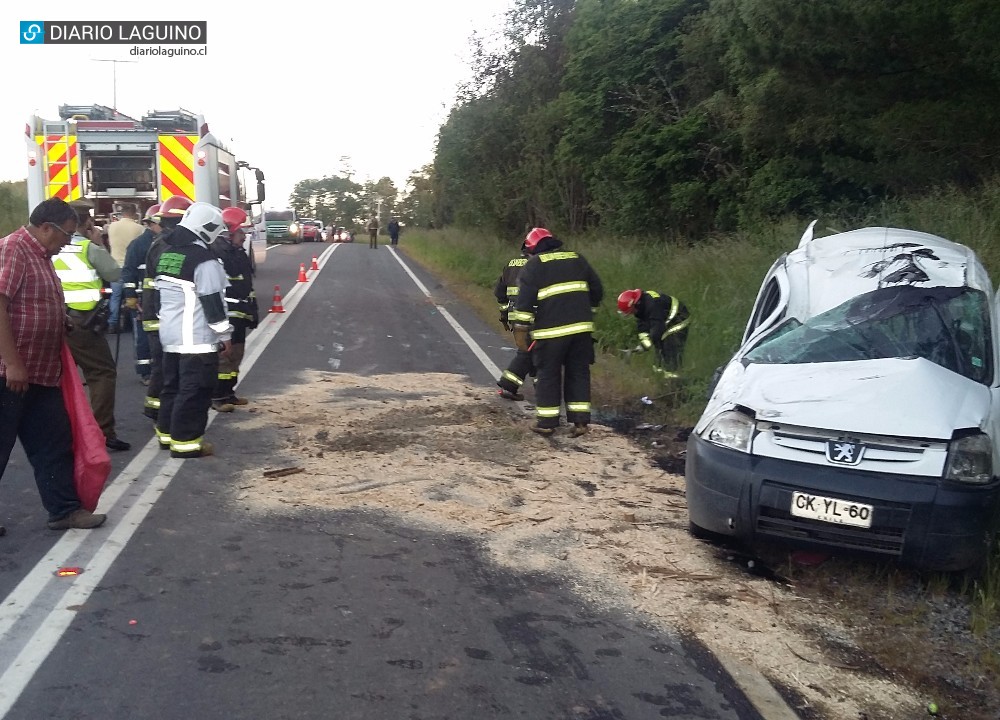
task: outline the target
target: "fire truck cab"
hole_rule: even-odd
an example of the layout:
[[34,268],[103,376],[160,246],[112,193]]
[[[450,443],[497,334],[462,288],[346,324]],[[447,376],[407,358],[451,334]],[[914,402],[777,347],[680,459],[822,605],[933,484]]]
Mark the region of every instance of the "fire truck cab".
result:
[[[210,133],[204,118],[182,109],[150,112],[138,120],[102,105],[81,106],[61,105],[58,122],[32,116],[25,127],[28,168],[27,186],[29,211],[45,199],[59,197],[69,202],[87,199],[93,204],[95,217],[101,222],[113,219],[123,203],[135,204],[141,215],[149,206],[159,203],[174,195],[182,195],[194,201],[208,202],[221,208],[239,206],[251,213],[251,207],[264,201],[264,176],[260,170],[240,161]],[[265,261],[265,243],[248,239],[248,252],[256,264]],[[253,190],[249,199],[246,190],[248,183]]]

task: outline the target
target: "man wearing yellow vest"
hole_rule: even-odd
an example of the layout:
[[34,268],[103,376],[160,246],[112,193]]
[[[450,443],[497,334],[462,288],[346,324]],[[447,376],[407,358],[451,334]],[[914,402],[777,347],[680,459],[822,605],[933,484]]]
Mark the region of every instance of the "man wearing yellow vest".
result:
[[70,243],[62,248],[52,261],[61,284],[72,328],[66,337],[76,363],[80,366],[89,389],[91,404],[95,417],[105,436],[107,449],[118,451],[129,450],[130,444],[119,439],[116,434],[114,413],[117,370],[110,348],[103,334],[107,327],[107,300],[102,298],[103,284],[118,281],[122,270],[106,249],[90,239],[94,224],[88,210],[79,210],[79,228]]

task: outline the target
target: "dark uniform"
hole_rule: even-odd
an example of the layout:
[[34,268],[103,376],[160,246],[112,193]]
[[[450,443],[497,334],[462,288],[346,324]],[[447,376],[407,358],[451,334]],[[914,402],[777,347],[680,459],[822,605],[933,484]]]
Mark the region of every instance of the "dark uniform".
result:
[[[140,300],[140,295],[144,284],[146,256],[156,235],[148,226],[128,247],[122,271],[123,293],[126,301],[133,299]],[[143,325],[143,316],[141,310],[137,310],[132,313],[133,323],[133,341],[136,373],[145,381],[149,380],[151,373],[151,361],[148,337]]]
[[[160,257],[167,246],[165,241],[173,232],[175,228],[166,228],[152,242],[145,258],[145,268],[141,291],[141,304],[143,316],[142,326],[148,340],[150,359],[150,373],[144,405],[144,414],[156,421],[161,404],[160,400],[163,384],[162,359],[163,353],[159,336],[159,295],[155,287],[156,267]],[[169,438],[165,443],[160,443],[169,446]]]
[[235,387],[239,378],[239,368],[245,349],[247,331],[257,327],[259,320],[259,311],[252,280],[253,270],[251,260],[243,248],[234,246],[226,237],[220,237],[212,243],[211,250],[222,262],[230,284],[226,291],[228,318],[233,328],[232,335],[232,346],[229,357],[220,357],[216,387],[213,397],[213,403],[224,403],[236,401],[237,404],[245,404],[235,394]]
[[594,329],[593,314],[603,298],[603,286],[598,276],[583,256],[575,252],[561,251],[562,243],[551,235],[542,239],[535,245],[533,254],[519,276],[519,289],[514,309],[509,316],[512,323],[532,324],[531,337],[533,341],[532,360],[536,369],[537,381],[535,385],[537,429],[549,433],[560,425],[560,402],[565,400],[567,421],[584,432],[591,419],[590,388],[590,366],[595,358],[592,334]]
[[[498,302],[500,313],[500,321],[506,329],[510,329],[509,313],[518,294],[518,276],[528,261],[528,257],[520,256],[510,260],[504,269],[494,288],[494,294]],[[509,399],[522,400],[521,388],[526,378],[534,373],[530,352],[517,349],[515,356],[497,382],[503,396]]]
[[643,291],[634,308],[639,340],[639,345],[636,350],[649,350],[655,346],[661,365],[657,370],[666,377],[676,378],[681,365],[683,351],[690,322],[690,314],[686,306],[676,298],[653,291]]

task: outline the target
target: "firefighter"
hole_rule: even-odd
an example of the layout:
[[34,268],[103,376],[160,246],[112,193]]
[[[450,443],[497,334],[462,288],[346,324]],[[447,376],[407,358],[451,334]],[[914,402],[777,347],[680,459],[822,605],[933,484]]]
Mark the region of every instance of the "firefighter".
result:
[[[150,354],[150,377],[144,402],[144,414],[152,419],[157,421],[160,405],[160,396],[163,384],[162,363],[162,350],[159,334],[159,296],[155,286],[156,262],[166,246],[165,241],[174,231],[192,202],[186,197],[174,195],[163,202],[156,216],[161,231],[152,242],[146,255],[140,305],[143,312],[142,326],[148,339]],[[161,440],[161,447],[169,447],[169,438]]]
[[542,436],[551,436],[560,423],[560,405],[565,400],[567,422],[572,424],[571,435],[577,437],[587,432],[591,418],[590,389],[590,366],[595,358],[592,334],[594,329],[593,314],[603,298],[603,286],[597,274],[580,253],[560,250],[563,244],[546,229],[535,227],[527,235],[522,248],[530,257],[518,279],[519,290],[509,317],[519,349],[531,351],[531,358],[536,370],[536,423],[531,429]]
[[230,284],[226,291],[229,321],[233,327],[231,351],[228,356],[220,356],[217,380],[212,402],[212,408],[219,412],[232,412],[236,406],[248,405],[248,400],[237,396],[234,391],[239,378],[239,366],[244,355],[247,332],[258,327],[259,311],[252,281],[252,264],[243,247],[246,237],[244,228],[250,225],[246,212],[239,207],[228,207],[221,212],[227,230],[213,242],[211,249],[222,262]]
[[161,231],[157,214],[160,208],[159,203],[147,208],[142,221],[146,228],[129,246],[126,252],[122,273],[124,305],[130,311],[133,328],[133,341],[135,361],[135,369],[143,385],[149,385],[151,372],[149,340],[146,333],[143,329],[141,309],[139,303],[139,294],[143,282],[145,267],[145,258],[154,239]]
[[77,232],[52,260],[63,290],[67,311],[72,327],[66,338],[76,364],[80,367],[88,387],[93,414],[105,437],[107,449],[115,451],[130,450],[130,445],[116,436],[114,415],[116,392],[117,367],[104,334],[107,330],[110,311],[108,298],[102,291],[104,284],[118,281],[121,275],[121,268],[107,250],[94,241],[94,221],[88,210],[77,210],[79,222]]
[[646,291],[637,288],[623,291],[618,297],[617,304],[619,313],[625,315],[634,315],[636,319],[639,343],[635,348],[625,351],[625,355],[649,350],[655,347],[660,364],[653,368],[666,378],[671,379],[679,377],[682,355],[690,322],[690,314],[686,306],[675,297],[650,290]]
[[[506,330],[511,330],[509,315],[518,292],[517,278],[529,259],[523,251],[519,256],[510,260],[505,267],[494,288],[494,294],[499,305],[500,321]],[[502,398],[517,401],[524,400],[521,388],[527,376],[535,374],[530,352],[517,348],[515,356],[497,382],[500,389],[498,393]]]
[[159,298],[159,337],[163,352],[162,366],[163,379],[156,433],[161,444],[169,443],[172,458],[192,458],[212,455],[215,449],[203,436],[217,379],[220,353],[227,358],[230,354],[232,329],[227,315],[225,291],[229,284],[223,265],[209,247],[225,229],[221,209],[207,203],[197,202],[189,207],[173,232],[158,240],[163,246],[155,259],[155,288]]

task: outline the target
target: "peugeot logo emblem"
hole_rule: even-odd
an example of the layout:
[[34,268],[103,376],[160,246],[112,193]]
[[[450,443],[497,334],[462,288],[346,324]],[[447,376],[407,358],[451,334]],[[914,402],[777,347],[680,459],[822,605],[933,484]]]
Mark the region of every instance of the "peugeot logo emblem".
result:
[[864,446],[860,444],[844,440],[832,440],[827,442],[827,458],[831,463],[846,465],[855,465],[859,464],[862,458],[864,450]]

